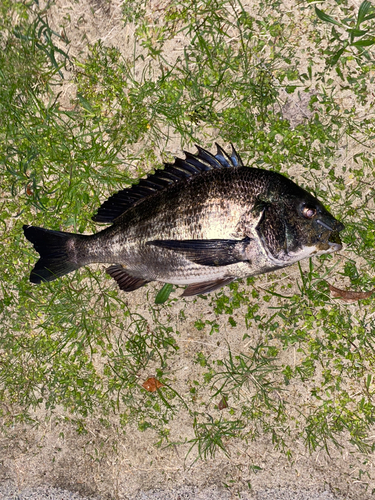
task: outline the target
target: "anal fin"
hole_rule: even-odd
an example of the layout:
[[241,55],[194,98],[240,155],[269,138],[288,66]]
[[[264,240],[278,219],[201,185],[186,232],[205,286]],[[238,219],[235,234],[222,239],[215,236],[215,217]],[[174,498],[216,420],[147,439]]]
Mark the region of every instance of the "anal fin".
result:
[[209,293],[218,289],[230,283],[236,279],[235,277],[229,277],[211,281],[204,282],[198,283],[188,285],[181,296],[185,297],[200,294],[204,294]]
[[106,273],[110,275],[117,283],[120,289],[124,291],[129,292],[136,290],[149,282],[149,281],[129,275],[123,267],[123,266],[119,264],[115,264],[106,269]]

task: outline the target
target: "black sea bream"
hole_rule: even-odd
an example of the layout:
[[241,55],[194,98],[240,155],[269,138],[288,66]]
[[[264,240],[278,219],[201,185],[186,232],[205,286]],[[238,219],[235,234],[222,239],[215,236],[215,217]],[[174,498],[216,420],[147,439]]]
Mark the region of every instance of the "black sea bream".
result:
[[93,235],[73,234],[24,225],[25,236],[41,256],[30,275],[30,282],[37,283],[53,280],[81,267],[93,263],[107,263],[112,264],[107,270],[122,290],[133,291],[151,281],[165,282],[177,285],[188,285],[183,294],[185,296],[211,292],[238,278],[257,275],[288,266],[304,258],[339,251],[342,247],[339,233],[345,227],[330,214],[316,198],[287,178],[275,172],[244,166],[235,149],[228,155],[217,145],[217,155],[212,154],[199,147],[197,156],[187,152],[185,159],[176,158],[174,165],[168,165],[129,188],[123,190],[109,198],[99,209],[93,220],[112,225]]

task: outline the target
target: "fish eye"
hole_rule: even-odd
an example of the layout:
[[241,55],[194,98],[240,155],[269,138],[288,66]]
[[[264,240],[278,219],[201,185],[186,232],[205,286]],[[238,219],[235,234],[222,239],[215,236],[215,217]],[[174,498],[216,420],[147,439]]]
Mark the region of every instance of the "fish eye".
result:
[[307,206],[304,206],[302,209],[302,213],[305,218],[307,219],[311,219],[315,216],[317,211],[315,208]]

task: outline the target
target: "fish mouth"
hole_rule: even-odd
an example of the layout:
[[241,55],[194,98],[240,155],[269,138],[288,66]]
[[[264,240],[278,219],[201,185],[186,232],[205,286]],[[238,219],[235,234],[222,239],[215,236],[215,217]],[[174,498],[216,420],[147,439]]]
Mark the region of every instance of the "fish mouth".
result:
[[319,242],[317,246],[319,249],[319,253],[331,253],[340,251],[342,248],[342,243],[339,232],[343,230],[345,226],[340,222],[332,218],[334,220],[325,220],[317,219],[316,222],[324,229],[319,236]]
[[339,235],[339,231],[337,230],[333,230],[329,236],[328,240],[328,244],[330,248],[331,251],[334,252],[338,251],[342,249],[342,242]]
[[339,233],[343,230],[345,226],[340,222],[334,219],[331,221],[325,221],[318,219],[315,221],[327,231],[323,231],[323,237],[319,237],[322,244],[326,245],[326,251],[330,253],[336,252],[342,250],[342,242]]

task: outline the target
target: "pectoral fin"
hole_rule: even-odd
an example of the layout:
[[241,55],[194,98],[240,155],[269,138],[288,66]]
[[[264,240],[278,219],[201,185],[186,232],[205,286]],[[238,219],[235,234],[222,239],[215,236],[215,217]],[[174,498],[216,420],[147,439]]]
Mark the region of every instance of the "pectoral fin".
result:
[[174,251],[181,254],[187,259],[197,264],[216,267],[225,266],[246,260],[245,251],[250,242],[250,238],[246,238],[242,240],[222,240],[218,239],[204,240],[156,240],[148,242],[147,244]]
[[209,293],[218,289],[234,281],[235,277],[229,277],[221,279],[214,281],[210,281],[201,283],[197,283],[191,284],[186,288],[181,296],[188,297],[186,296],[191,296],[199,294],[204,294]]

